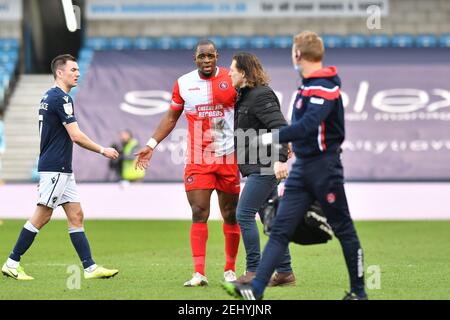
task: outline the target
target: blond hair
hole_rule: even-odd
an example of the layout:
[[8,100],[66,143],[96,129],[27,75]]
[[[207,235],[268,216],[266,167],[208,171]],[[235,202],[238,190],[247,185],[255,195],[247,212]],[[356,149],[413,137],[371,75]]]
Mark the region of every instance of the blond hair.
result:
[[309,31],[303,31],[293,37],[293,42],[295,50],[300,50],[302,58],[308,61],[314,62],[318,62],[322,61],[324,54],[324,47],[322,39],[318,35],[317,33]]

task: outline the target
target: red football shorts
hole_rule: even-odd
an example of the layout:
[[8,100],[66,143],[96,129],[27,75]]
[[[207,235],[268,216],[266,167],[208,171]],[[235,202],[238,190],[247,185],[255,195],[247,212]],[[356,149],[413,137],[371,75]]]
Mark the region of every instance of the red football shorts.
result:
[[184,177],[185,189],[187,191],[203,189],[215,189],[231,194],[240,194],[240,178],[238,165],[234,160],[231,164],[224,161],[223,163],[203,164],[186,164]]

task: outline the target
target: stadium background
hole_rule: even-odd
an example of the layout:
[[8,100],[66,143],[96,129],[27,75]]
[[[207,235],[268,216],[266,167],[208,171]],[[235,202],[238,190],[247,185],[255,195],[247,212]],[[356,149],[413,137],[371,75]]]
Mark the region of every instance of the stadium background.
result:
[[[183,1],[85,0],[73,1],[80,28],[74,32],[68,32],[61,2],[50,0],[0,0],[0,108],[4,113],[6,147],[1,175],[4,182],[0,187],[0,219],[21,219],[29,217],[35,207],[36,183],[31,182],[31,175],[39,150],[37,111],[40,98],[53,82],[49,67],[51,59],[58,54],[70,53],[78,58],[82,76],[79,87],[72,91],[77,117],[82,130],[104,146],[118,141],[119,130],[130,128],[142,144],[147,140],[169,104],[172,85],[178,76],[193,69],[192,50],[197,40],[206,37],[215,41],[220,51],[219,65],[228,67],[234,52],[244,50],[254,52],[260,57],[272,80],[271,85],[280,97],[284,114],[289,118],[291,101],[298,79],[290,63],[290,48],[293,35],[303,30],[312,30],[322,35],[326,48],[326,64],[336,64],[343,80],[345,94],[347,139],[344,149],[346,185],[351,213],[356,220],[423,220],[450,220],[450,206],[446,200],[450,192],[450,143],[448,126],[450,116],[450,0],[363,0],[219,1],[187,0]],[[182,182],[183,129],[180,136],[170,135],[160,146],[142,183],[126,185],[112,182],[106,160],[75,146],[74,167],[87,219],[166,219],[189,220],[190,212]],[[424,234],[434,234],[448,243],[448,232],[434,233],[431,224]],[[213,194],[211,219],[219,219],[217,201]],[[382,238],[384,227],[380,224],[374,239]],[[57,209],[55,218],[64,219],[63,210]],[[177,128],[186,128],[186,121],[181,118]],[[418,232],[415,228],[406,228],[406,232]]]

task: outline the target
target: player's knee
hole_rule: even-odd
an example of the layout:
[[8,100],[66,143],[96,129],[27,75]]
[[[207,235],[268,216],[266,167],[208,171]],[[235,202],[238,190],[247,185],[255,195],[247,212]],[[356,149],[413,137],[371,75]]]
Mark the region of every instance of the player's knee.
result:
[[208,219],[209,215],[209,211],[207,209],[197,205],[193,205],[191,206],[192,214],[192,219],[194,223],[206,223]]
[[34,227],[36,227],[39,231],[42,228],[49,222],[51,218],[51,214],[49,215],[42,216],[38,219],[33,221],[31,221]]
[[231,211],[227,211],[223,212],[223,218],[225,223],[228,224],[236,224],[237,222],[236,215],[236,211],[232,210],[234,211],[229,210]]
[[42,221],[44,225],[48,223],[51,219],[52,215],[52,212],[47,212],[46,214],[42,215],[42,217],[41,221]]
[[237,223],[236,216],[236,206],[233,204],[227,204],[221,209],[223,220],[224,218],[225,223],[229,224],[233,224]]
[[53,210],[47,207],[43,206],[38,206],[36,211],[32,218],[31,217],[30,221],[33,225],[35,228],[40,229],[47,224],[50,220],[52,216]]
[[73,227],[79,228],[83,226],[84,215],[82,210],[81,209],[77,211],[70,214],[69,218],[69,222],[72,228]]

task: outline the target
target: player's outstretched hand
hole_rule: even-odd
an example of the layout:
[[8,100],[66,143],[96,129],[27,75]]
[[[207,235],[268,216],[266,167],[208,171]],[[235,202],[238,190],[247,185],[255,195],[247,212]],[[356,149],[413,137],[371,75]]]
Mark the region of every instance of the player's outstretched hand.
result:
[[103,152],[103,155],[108,158],[111,159],[116,160],[119,156],[119,154],[117,150],[113,148],[105,148]]
[[137,159],[135,167],[136,169],[140,169],[144,170],[147,169],[148,165],[153,153],[153,149],[147,146],[146,146],[142,148],[136,153],[133,155],[137,156]]
[[278,180],[282,180],[288,177],[288,167],[287,163],[278,161],[274,163],[274,169],[275,175]]

